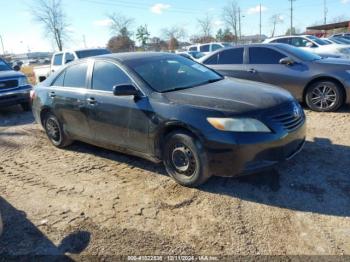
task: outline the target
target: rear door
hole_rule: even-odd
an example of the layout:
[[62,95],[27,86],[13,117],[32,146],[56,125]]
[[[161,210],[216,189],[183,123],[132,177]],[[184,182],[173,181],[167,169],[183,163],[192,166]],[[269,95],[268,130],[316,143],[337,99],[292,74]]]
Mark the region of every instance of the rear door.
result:
[[217,71],[223,75],[231,77],[239,78],[244,79],[249,79],[249,75],[247,72],[247,68],[244,62],[244,47],[240,48],[236,48],[223,50],[210,58],[204,62],[207,65]]
[[284,65],[280,64],[280,59],[287,57],[287,55],[273,48],[265,47],[249,47],[249,58],[248,71],[250,74],[250,80],[271,84],[282,87],[286,89],[292,93],[295,97],[299,98],[303,88],[301,86],[298,79],[303,79],[302,75],[307,74],[308,70],[307,66],[301,63],[296,63],[293,65]]
[[52,101],[52,106],[55,114],[63,124],[65,131],[72,136],[85,139],[91,139],[92,137],[87,118],[86,105],[86,101],[85,96],[87,92],[87,82],[88,62],[83,62],[71,66],[67,68],[56,78],[51,87],[48,94],[49,97]]
[[91,89],[87,96],[89,112],[88,116],[90,125],[94,133],[95,139],[98,143],[128,148],[140,152],[147,152],[148,148],[148,129],[150,119],[147,114],[147,109],[149,105],[147,98],[139,98],[137,99],[133,96],[113,96],[113,86],[123,84],[133,84],[133,82],[125,72],[117,64],[108,61],[96,60],[94,66],[91,82]]

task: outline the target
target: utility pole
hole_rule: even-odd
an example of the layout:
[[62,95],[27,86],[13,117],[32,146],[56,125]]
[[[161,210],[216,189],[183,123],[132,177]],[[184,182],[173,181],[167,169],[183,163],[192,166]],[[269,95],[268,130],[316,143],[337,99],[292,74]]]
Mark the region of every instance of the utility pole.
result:
[[260,27],[259,34],[259,39],[261,42],[262,34],[262,5],[261,2],[259,8],[260,6],[260,20],[259,29]]
[[2,48],[3,55],[5,55],[5,51],[4,47],[3,40],[2,36],[0,34],[0,40]]
[[239,6],[238,10],[238,14],[239,24],[239,41],[241,42],[242,35],[241,32],[241,10]]
[[324,0],[324,24],[327,24],[327,19],[328,11],[327,4],[327,0]]
[[85,34],[83,34],[82,38],[83,36],[83,40],[84,48],[87,48],[86,39]]
[[293,2],[297,0],[287,0],[290,1],[291,7],[290,9],[291,13],[291,18],[290,31],[290,35],[294,34],[293,33],[293,13],[294,11],[293,6]]

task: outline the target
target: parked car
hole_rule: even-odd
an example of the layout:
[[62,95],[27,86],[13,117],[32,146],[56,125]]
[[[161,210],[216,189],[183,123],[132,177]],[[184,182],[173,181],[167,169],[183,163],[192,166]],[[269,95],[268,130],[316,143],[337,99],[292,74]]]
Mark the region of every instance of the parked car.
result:
[[323,58],[319,56],[295,47],[283,44],[257,44],[253,45],[241,46],[218,51],[213,54],[200,59],[201,62],[222,74],[228,76],[271,84],[279,86],[291,92],[298,101],[305,102],[312,110],[319,111],[335,111],[346,102],[350,104],[350,61],[341,59]]
[[264,43],[279,43],[288,44],[314,53],[323,57],[328,57],[339,58],[350,59],[350,50],[349,46],[345,45],[330,44],[314,36],[310,35],[299,35],[295,36],[286,36],[271,38],[264,41]]
[[331,44],[346,45],[350,45],[350,40],[344,38],[338,37],[332,37],[328,38],[321,38],[322,40],[327,42]]
[[350,33],[338,33],[340,34],[335,34],[331,36],[333,37],[338,37],[348,39],[350,40]]
[[232,46],[233,45],[229,43],[217,42],[213,42],[215,43],[198,44],[192,45],[188,47],[187,46],[187,51],[193,51],[200,52],[205,54],[209,54],[210,53],[218,50],[221,49]]
[[61,52],[57,52],[53,54],[50,65],[43,66],[43,65],[35,67],[34,70],[37,81],[37,83],[44,81],[51,73],[53,73],[59,69],[60,67],[69,63],[76,60],[94,56],[102,55],[111,53],[109,50],[101,48],[96,48],[98,49],[90,49],[72,50],[68,50]]
[[58,147],[65,147],[75,139],[103,147],[139,156],[157,162],[163,161],[167,171],[178,183],[187,186],[196,186],[205,182],[211,175],[228,176],[259,171],[292,157],[302,149],[305,139],[305,116],[303,110],[289,92],[269,85],[225,78],[208,68],[191,60],[174,54],[160,53],[144,53],[140,52],[108,55],[74,62],[65,67],[35,88],[35,97],[33,103],[33,110],[36,120],[42,124],[51,142]]
[[26,77],[23,73],[19,72],[20,67],[17,65],[12,68],[7,64],[4,60],[0,59],[0,107],[20,104],[25,111],[30,111],[30,99],[29,94],[32,87],[28,82]]
[[202,57],[206,55],[205,54],[197,51],[188,51],[184,52],[179,52],[175,53],[177,54],[190,59],[195,60],[202,58]]

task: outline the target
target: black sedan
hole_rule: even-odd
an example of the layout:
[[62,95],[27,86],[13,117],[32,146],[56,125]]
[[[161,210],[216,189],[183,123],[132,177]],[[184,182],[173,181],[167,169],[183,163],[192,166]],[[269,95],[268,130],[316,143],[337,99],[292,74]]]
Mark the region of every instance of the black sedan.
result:
[[268,85],[226,78],[202,65],[178,55],[161,53],[127,53],[96,57],[74,62],[65,67],[34,89],[33,110],[36,120],[42,124],[51,142],[58,147],[65,147],[75,140],[79,140],[109,149],[124,152],[145,158],[155,162],[164,162],[167,172],[179,183],[186,186],[196,186],[205,182],[211,175],[232,176],[259,171],[292,157],[302,149],[305,139],[305,115],[298,103],[287,91]]
[[312,110],[326,112],[338,110],[345,103],[350,103],[350,61],[346,60],[331,58],[324,58],[295,47],[284,44],[257,44],[255,45],[240,46],[219,51],[200,60],[204,64],[214,69],[224,75],[244,79],[276,85],[286,89],[292,93],[298,101],[305,102]]

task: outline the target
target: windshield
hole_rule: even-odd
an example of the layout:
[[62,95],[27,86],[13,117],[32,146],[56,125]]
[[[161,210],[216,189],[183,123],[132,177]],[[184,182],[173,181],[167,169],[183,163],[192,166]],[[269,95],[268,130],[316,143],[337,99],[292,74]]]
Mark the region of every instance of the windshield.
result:
[[79,59],[101,55],[110,54],[111,52],[106,49],[95,49],[93,50],[88,50],[76,51],[76,53]]
[[281,45],[278,47],[290,53],[296,57],[303,61],[313,61],[322,59],[323,58],[313,53],[303,50],[303,49],[288,45],[283,45],[285,44]]
[[5,71],[12,70],[10,66],[4,61],[1,59],[0,60],[0,71]]
[[307,38],[313,41],[322,46],[325,45],[329,45],[332,43],[327,43],[327,42],[321,39],[314,36],[307,36]]
[[161,57],[156,57],[126,61],[126,65],[133,69],[137,74],[155,90],[158,92],[166,92],[189,88],[221,80],[223,77],[211,70],[191,60],[178,56],[163,56]]

